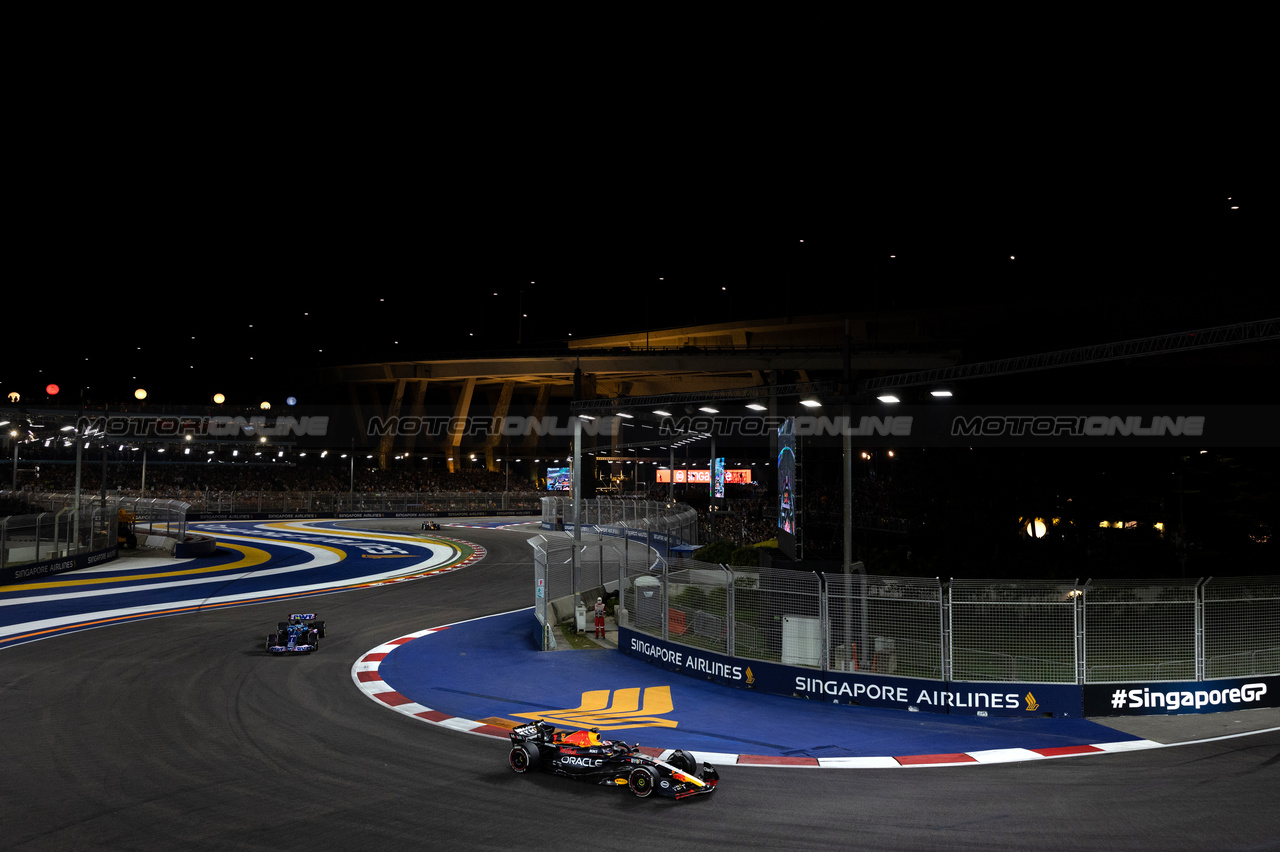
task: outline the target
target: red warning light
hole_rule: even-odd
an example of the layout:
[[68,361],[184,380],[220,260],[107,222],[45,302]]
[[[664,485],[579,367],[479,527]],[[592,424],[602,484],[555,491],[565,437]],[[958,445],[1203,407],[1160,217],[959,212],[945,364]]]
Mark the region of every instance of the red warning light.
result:
[[52,383],[46,386],[46,392],[50,395],[57,395],[60,389],[58,385]]

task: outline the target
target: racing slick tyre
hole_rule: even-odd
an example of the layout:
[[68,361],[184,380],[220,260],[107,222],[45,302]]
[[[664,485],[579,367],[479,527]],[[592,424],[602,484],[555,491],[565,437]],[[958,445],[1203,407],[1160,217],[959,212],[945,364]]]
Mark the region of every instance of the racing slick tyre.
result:
[[537,766],[540,758],[540,751],[535,744],[523,743],[512,747],[509,757],[509,761],[512,769],[517,773],[522,774]]
[[311,622],[311,626],[317,631],[319,638],[325,638],[325,622],[322,620]]
[[274,645],[277,644],[277,634],[269,634],[266,641],[265,649],[268,650]]
[[628,787],[635,796],[639,798],[649,797],[655,789],[657,781],[657,775],[651,767],[645,766],[638,766],[632,770],[628,778]]
[[277,629],[279,634],[286,634],[288,627],[288,622],[280,621],[277,625]]
[[681,750],[677,750],[670,755],[667,762],[681,771],[694,777],[698,777],[699,763],[693,756]]

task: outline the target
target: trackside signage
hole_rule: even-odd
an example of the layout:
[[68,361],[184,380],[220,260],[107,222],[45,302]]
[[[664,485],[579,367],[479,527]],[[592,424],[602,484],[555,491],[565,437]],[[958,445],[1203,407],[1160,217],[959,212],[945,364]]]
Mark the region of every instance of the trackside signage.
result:
[[44,578],[66,572],[90,567],[114,560],[118,557],[118,548],[114,546],[101,550],[82,553],[67,557],[51,560],[7,566],[0,572],[0,583],[21,582]]
[[1084,704],[1086,716],[1121,715],[1156,715],[1206,713],[1280,706],[1280,677],[1272,676],[1185,682],[1125,683],[1093,684],[1084,686]]
[[950,682],[865,673],[825,672],[814,669],[729,657],[669,642],[623,627],[619,629],[619,648],[622,652],[669,670],[695,677],[701,677],[728,686],[831,703],[850,704],[954,715],[1030,716],[1080,717],[1082,703],[1080,686],[1071,684]]

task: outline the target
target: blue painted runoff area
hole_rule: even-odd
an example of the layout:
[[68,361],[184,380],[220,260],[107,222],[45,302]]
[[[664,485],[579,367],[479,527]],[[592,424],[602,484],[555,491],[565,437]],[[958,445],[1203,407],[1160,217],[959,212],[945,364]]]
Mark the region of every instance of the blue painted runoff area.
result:
[[541,716],[562,727],[599,727],[605,736],[652,747],[767,756],[831,758],[959,753],[1008,748],[1042,749],[1139,739],[1085,719],[953,716],[805,700],[738,689],[669,671],[613,650],[543,651],[538,648],[540,629],[532,608],[456,624],[398,646],[381,662],[380,675],[388,686],[416,703],[448,715],[474,720],[501,719],[522,723]]

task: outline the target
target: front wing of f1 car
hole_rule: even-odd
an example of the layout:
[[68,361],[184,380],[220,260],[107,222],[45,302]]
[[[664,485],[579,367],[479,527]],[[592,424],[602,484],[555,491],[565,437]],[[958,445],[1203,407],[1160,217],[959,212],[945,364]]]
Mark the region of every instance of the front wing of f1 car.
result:
[[719,781],[718,771],[710,764],[698,761],[692,754],[679,750],[672,752],[665,761],[641,751],[639,746],[600,738],[597,729],[560,734],[550,724],[540,722],[518,726],[511,731],[510,766],[516,773],[524,773],[536,769],[605,786],[625,786],[637,797],[646,798],[654,794],[677,799],[706,795],[715,791]]

